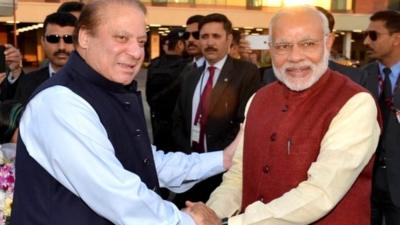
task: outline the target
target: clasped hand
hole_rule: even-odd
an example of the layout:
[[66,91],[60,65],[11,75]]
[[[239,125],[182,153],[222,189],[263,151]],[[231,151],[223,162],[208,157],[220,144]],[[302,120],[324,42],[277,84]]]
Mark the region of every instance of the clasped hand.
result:
[[195,221],[196,225],[220,225],[221,221],[212,209],[208,208],[204,203],[200,202],[194,202],[186,201],[186,208],[183,209],[183,211],[189,214],[192,218]]

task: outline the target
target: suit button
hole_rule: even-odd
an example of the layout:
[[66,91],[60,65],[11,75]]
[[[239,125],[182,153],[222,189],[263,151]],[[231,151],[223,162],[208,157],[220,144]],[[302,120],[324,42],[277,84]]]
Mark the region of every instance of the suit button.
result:
[[271,142],[272,141],[276,141],[277,137],[277,134],[276,133],[272,133],[270,137]]
[[264,173],[267,174],[270,172],[270,169],[268,165],[265,165],[262,170],[263,170]]
[[147,158],[146,157],[143,161],[145,165],[150,165],[150,160]]
[[129,109],[131,104],[129,101],[126,101],[123,103],[126,109]]
[[138,137],[142,136],[141,135],[141,130],[140,129],[136,129],[137,134],[135,135]]
[[287,112],[288,110],[288,105],[284,105],[281,111],[283,112]]

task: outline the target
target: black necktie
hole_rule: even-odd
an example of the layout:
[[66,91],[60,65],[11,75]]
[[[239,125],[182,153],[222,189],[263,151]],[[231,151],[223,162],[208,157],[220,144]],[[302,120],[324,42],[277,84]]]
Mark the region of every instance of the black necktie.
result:
[[379,101],[384,123],[383,125],[384,129],[386,129],[390,114],[392,102],[392,87],[389,75],[391,74],[391,69],[389,68],[384,68],[383,71],[385,77],[383,82],[382,89],[381,97],[380,97]]
[[385,76],[383,85],[382,94],[386,100],[392,96],[392,87],[389,75],[391,74],[391,69],[386,67],[386,68],[383,69],[384,76]]

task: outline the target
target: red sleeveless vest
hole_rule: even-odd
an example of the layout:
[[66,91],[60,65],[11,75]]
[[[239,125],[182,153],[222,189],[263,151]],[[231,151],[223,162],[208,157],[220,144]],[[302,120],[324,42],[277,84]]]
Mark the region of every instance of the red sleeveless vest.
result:
[[[316,160],[320,150],[320,144],[332,120],[348,100],[356,94],[365,90],[345,77],[329,69],[312,87],[302,92],[295,92],[288,90],[284,84],[276,82],[259,90],[253,99],[247,114],[244,141],[243,164],[243,189],[242,212],[250,204],[258,200],[267,203],[294,188],[301,182],[307,180],[307,172],[312,163]],[[370,201],[372,166],[371,159],[351,188],[343,198],[332,211],[314,224],[339,225],[370,225]]]

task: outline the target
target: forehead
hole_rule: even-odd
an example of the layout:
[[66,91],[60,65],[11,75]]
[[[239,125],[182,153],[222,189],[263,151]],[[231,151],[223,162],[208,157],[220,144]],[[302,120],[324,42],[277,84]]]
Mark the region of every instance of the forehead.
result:
[[45,35],[54,34],[64,35],[65,34],[73,34],[74,28],[73,26],[60,26],[56,24],[49,23],[46,27]]
[[110,4],[102,9],[102,10],[97,14],[101,16],[101,22],[99,26],[100,29],[106,30],[106,32],[123,31],[131,34],[137,36],[146,35],[146,25],[145,16],[143,12],[135,6],[131,5],[126,5]]
[[304,13],[284,14],[282,15],[276,20],[272,30],[272,38],[275,40],[299,40],[309,38],[321,38],[323,35],[323,31],[321,18],[315,13],[303,12]]
[[377,20],[379,21],[371,21],[368,27],[368,30],[382,31],[387,31],[387,29],[385,25],[385,21]]
[[192,23],[188,25],[187,24],[186,30],[190,32],[193,32],[198,31],[198,23]]
[[200,31],[200,33],[221,33],[225,31],[223,25],[223,23],[219,22],[211,22],[203,25]]

